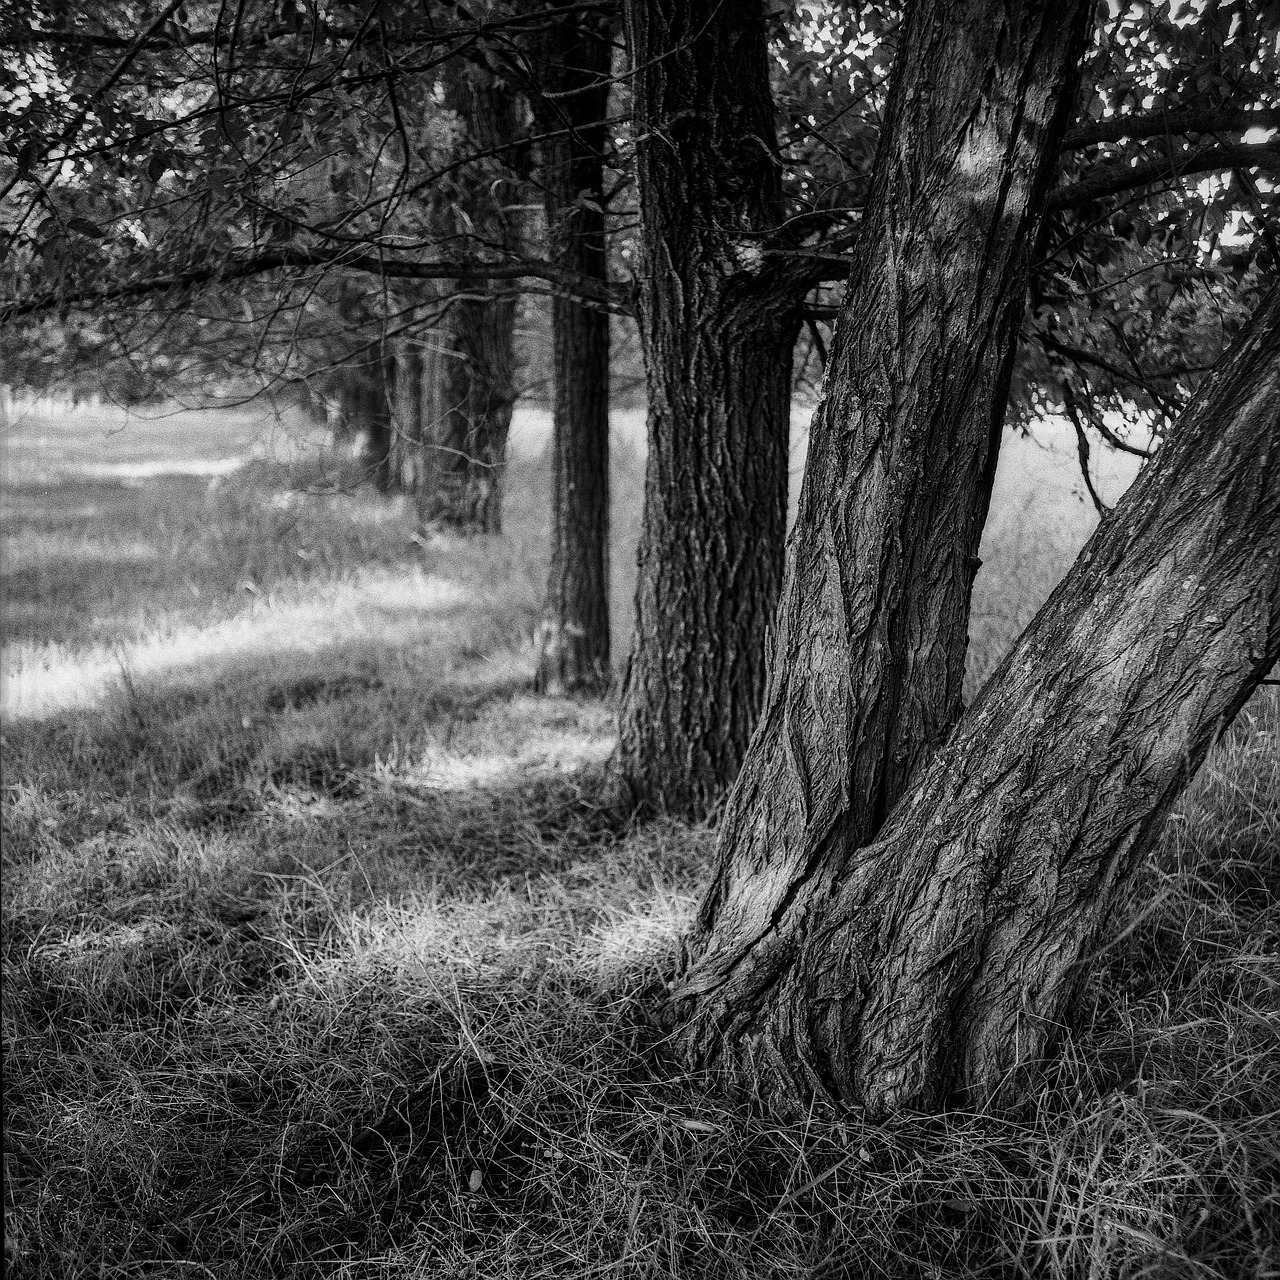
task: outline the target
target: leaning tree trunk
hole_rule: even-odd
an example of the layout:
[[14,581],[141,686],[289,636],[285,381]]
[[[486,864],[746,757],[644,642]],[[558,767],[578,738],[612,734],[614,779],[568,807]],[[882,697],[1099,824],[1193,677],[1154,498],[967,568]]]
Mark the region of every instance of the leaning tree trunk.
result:
[[874,844],[858,848],[856,819],[849,813],[802,865],[786,867],[784,883],[737,894],[732,947],[721,945],[686,975],[677,993],[694,1013],[683,1034],[692,1056],[790,1108],[816,1095],[856,1103],[872,1110],[1011,1101],[1064,1024],[1092,946],[1180,791],[1280,654],[1280,295],[1278,288],[1185,412],[1169,442],[1098,531],[939,753],[912,784]]
[[[603,690],[610,678],[608,433],[609,429],[609,314],[557,295],[552,310],[554,371],[552,553],[544,608],[537,635],[539,654],[535,683],[540,691],[553,694]],[[564,132],[546,144],[541,171],[552,256],[557,264],[607,286],[603,160],[612,48],[608,21],[575,19],[554,23],[542,49],[545,92],[553,95],[540,123]]]
[[515,395],[514,329],[517,300],[513,294],[488,296],[467,291],[451,300],[446,331],[449,348],[440,358],[439,412],[431,426],[427,454],[428,478],[420,491],[418,507],[422,522],[462,533],[501,533],[501,499],[507,440]]
[[764,236],[781,224],[783,212],[762,12],[758,0],[628,0],[626,14],[635,79],[633,112],[640,211],[639,318],[648,389],[648,450],[632,651],[624,683],[612,774],[622,802],[696,817],[713,807],[741,764],[763,692],[765,636],[778,598],[784,555],[791,356],[801,317],[794,287],[780,292],[764,251]]
[[835,831],[856,846],[871,838],[921,762],[939,745],[960,714],[970,596],[995,467],[1026,284],[1029,250],[1071,109],[1092,6],[1085,0],[1052,4],[998,0],[923,0],[909,8],[859,246],[814,422],[768,688],[759,726],[722,821],[717,868],[698,926],[710,966],[740,946],[738,917],[783,908],[787,885],[829,845]]

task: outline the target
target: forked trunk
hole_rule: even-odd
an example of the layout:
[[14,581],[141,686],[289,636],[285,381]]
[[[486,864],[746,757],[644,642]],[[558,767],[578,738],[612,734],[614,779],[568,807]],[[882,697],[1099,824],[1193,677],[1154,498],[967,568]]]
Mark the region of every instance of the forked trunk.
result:
[[630,0],[626,7],[634,81],[634,120],[641,228],[640,325],[649,396],[647,464],[632,651],[623,690],[613,775],[622,803],[697,817],[712,808],[739,768],[764,691],[765,641],[781,582],[784,549],[791,356],[801,317],[793,284],[781,292],[764,250],[764,238],[780,224],[783,213],[762,7],[752,0],[727,5],[714,0]]
[[1098,531],[939,753],[911,785],[875,842],[862,848],[854,815],[849,812],[805,858],[740,882],[717,923],[714,945],[685,976],[675,995],[692,1015],[683,1032],[690,1056],[793,1110],[815,1095],[864,1105],[872,1111],[1011,1101],[1067,1021],[1078,980],[1113,906],[1204,756],[1280,655],[1280,290],[1276,290],[1183,415],[1169,441]]
[[[539,654],[535,683],[539,691],[554,694],[602,691],[610,678],[608,437],[609,431],[609,314],[557,295],[552,304],[554,369],[552,552],[543,614],[536,638]],[[541,124],[562,132],[545,146],[541,168],[552,257],[559,265],[607,284],[603,163],[612,48],[609,23],[593,18],[555,22],[543,46],[544,86],[549,95]]]
[[858,251],[815,419],[777,630],[772,676],[758,728],[722,821],[717,870],[699,921],[709,963],[738,946],[738,916],[783,909],[788,885],[829,845],[835,831],[856,846],[871,838],[919,765],[936,749],[960,715],[970,596],[994,471],[1025,292],[1029,250],[1072,105],[1092,7],[1087,0],[1059,4],[926,0],[909,8]]

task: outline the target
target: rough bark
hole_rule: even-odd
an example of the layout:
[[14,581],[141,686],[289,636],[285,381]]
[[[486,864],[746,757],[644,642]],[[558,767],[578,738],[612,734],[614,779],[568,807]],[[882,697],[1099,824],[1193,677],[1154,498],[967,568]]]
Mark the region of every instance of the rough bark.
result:
[[[609,314],[602,308],[588,308],[568,298],[555,297],[552,306],[554,380],[552,550],[545,603],[536,639],[539,651],[535,687],[547,693],[599,692],[610,682],[609,545]],[[554,23],[542,50],[546,98],[543,123],[550,129],[570,129],[546,145],[541,165],[552,261],[607,286],[603,160],[612,50],[609,23],[590,17]]]
[[762,241],[783,219],[763,11],[757,0],[726,5],[714,0],[631,0],[625,7],[634,77],[633,113],[640,212],[639,317],[648,388],[648,452],[632,651],[623,687],[613,773],[621,801],[696,817],[713,807],[741,764],[764,689],[766,632],[777,601],[783,566],[791,356],[800,321],[799,296],[768,269]]
[[[468,534],[501,532],[501,498],[507,436],[516,392],[514,328],[518,300],[513,292],[494,293],[483,278],[461,279],[436,335],[442,351],[439,363],[438,411],[429,424],[428,479],[418,496],[421,522]],[[509,171],[495,161],[479,161],[463,167],[437,189],[437,218],[442,234],[453,235],[468,253],[495,246],[512,255],[522,247],[522,194]],[[457,120],[456,150],[463,154],[501,146],[518,135],[518,100],[514,88],[479,65],[451,64],[444,85],[444,103]]]
[[927,0],[909,9],[854,268],[838,324],[810,446],[778,624],[772,676],[759,726],[723,817],[715,877],[702,907],[699,942],[713,967],[739,946],[737,916],[755,910],[766,885],[781,910],[786,887],[838,827],[855,846],[871,839],[914,772],[959,718],[970,601],[1025,298],[1029,252],[1072,105],[1091,12],[1087,0],[1058,4]]
[[765,871],[736,895],[733,948],[722,944],[687,974],[677,994],[694,1013],[683,1034],[691,1054],[730,1080],[744,1080],[787,1107],[814,1095],[862,1104],[872,1111],[1011,1101],[1069,1018],[1072,995],[1109,914],[1204,755],[1280,655],[1280,295],[1277,289],[1185,413],[1168,443],[1096,534],[937,756],[913,783],[874,844],[859,848],[855,816],[848,813],[803,863]]
[[514,328],[517,300],[513,295],[487,297],[479,294],[462,294],[451,301],[445,333],[448,346],[439,359],[439,412],[431,426],[428,453],[429,477],[419,495],[419,514],[422,522],[462,533],[501,533],[501,501],[506,445],[515,395]]

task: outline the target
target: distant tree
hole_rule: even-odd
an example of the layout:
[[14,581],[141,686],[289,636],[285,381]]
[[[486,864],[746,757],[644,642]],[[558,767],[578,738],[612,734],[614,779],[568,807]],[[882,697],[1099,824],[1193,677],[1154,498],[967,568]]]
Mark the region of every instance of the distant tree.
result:
[[[516,393],[515,324],[519,294],[512,288],[492,292],[482,277],[460,276],[443,301],[443,313],[436,332],[441,343],[438,359],[430,362],[441,383],[434,393],[438,413],[421,432],[428,454],[417,502],[422,521],[466,533],[496,533],[501,531],[501,499],[507,439]],[[427,197],[438,244],[459,246],[460,256],[498,252],[505,258],[517,258],[522,250],[526,193],[520,175],[497,159],[488,158],[459,166],[433,186]],[[483,64],[455,58],[441,73],[441,106],[453,116],[448,148],[455,158],[498,152],[526,134],[523,105],[515,86]]]
[[[544,608],[535,639],[538,650],[537,688],[555,694],[602,690],[610,682],[609,483],[610,316],[607,309],[560,293],[552,301],[553,383],[553,452],[552,551]],[[541,132],[549,135],[541,148],[538,179],[543,187],[550,258],[556,265],[608,288],[607,200],[606,181],[607,118],[613,50],[611,20],[578,12],[551,23],[534,55],[537,83],[531,96]]]

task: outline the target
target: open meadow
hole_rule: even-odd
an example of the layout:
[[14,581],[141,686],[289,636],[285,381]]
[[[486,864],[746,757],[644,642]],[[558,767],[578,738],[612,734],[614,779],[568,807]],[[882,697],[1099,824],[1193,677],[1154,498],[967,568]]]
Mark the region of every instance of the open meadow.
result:
[[[1082,1015],[1039,1094],[1018,1115],[911,1117],[876,1126],[850,1115],[782,1126],[748,1100],[714,1096],[670,1058],[650,1017],[709,867],[714,831],[665,820],[622,829],[591,805],[591,780],[612,745],[608,702],[533,697],[531,643],[547,567],[548,414],[518,410],[501,537],[419,537],[405,500],[384,498],[300,422],[254,409],[138,416],[88,408],[14,412],[3,426],[3,997],[6,1274],[13,1277],[717,1277],[1250,1277],[1280,1276],[1280,692],[1265,687],[1241,714],[1184,798],[1086,985]],[[1074,445],[1049,427],[1035,439],[1007,439],[975,596],[968,693],[973,694],[1068,566],[1096,522],[1074,471]],[[615,665],[625,660],[643,477],[643,415],[615,415],[612,555]],[[1133,471],[1104,458],[1097,485],[1114,500]]]

